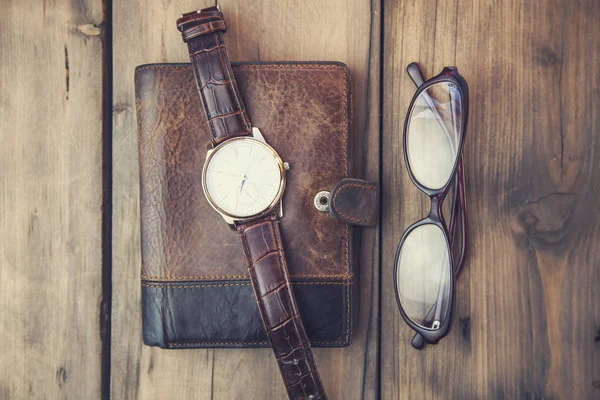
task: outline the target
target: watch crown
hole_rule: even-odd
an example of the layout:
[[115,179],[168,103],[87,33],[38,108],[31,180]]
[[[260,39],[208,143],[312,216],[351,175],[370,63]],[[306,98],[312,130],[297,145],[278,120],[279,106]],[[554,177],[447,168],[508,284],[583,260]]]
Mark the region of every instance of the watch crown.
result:
[[283,165],[284,170],[288,171],[290,168],[290,166],[288,162],[284,162]]

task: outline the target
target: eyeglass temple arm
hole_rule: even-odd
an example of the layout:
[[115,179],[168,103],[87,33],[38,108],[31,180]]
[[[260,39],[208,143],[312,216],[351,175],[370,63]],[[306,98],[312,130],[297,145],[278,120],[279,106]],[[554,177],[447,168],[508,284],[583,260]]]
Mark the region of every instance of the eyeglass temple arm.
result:
[[420,87],[425,81],[423,76],[417,63],[416,62],[412,62],[406,68],[407,72],[414,83],[417,87]]
[[460,191],[460,195],[458,199],[460,203],[461,219],[461,246],[459,259],[456,265],[455,275],[458,276],[463,266],[466,254],[467,248],[467,224],[466,205],[465,182],[464,172],[462,160],[462,154],[460,160],[459,158],[458,172],[457,176],[459,180],[459,184],[458,187]]

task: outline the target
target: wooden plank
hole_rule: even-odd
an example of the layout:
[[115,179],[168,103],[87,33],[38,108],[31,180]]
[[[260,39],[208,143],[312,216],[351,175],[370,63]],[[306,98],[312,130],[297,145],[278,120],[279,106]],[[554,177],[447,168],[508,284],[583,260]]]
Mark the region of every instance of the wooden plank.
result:
[[[430,399],[434,398],[589,399],[600,397],[600,352],[598,328],[600,324],[600,298],[598,294],[600,221],[598,217],[599,175],[596,159],[600,153],[600,118],[598,114],[600,79],[600,5],[593,1],[488,2],[484,1],[386,1],[384,12],[384,74],[383,167],[384,185],[390,190],[384,197],[382,272],[382,398]],[[416,352],[409,344],[412,333],[399,316],[391,282],[395,249],[404,229],[427,213],[430,202],[410,183],[402,157],[402,125],[414,88],[404,69],[412,61],[419,62],[428,78],[436,74],[446,65],[456,65],[470,84],[471,103],[465,157],[470,234],[468,259],[458,285],[453,331],[437,346]]]
[[[139,272],[140,268],[139,243],[139,196],[133,74],[135,65],[151,62],[188,62],[188,55],[174,24],[180,13],[209,5],[196,1],[169,3],[138,0],[114,3],[114,127],[113,270],[112,372],[111,393],[113,399],[135,399],[284,398],[285,390],[269,349],[233,350],[162,350],[143,346],[141,339]],[[364,133],[361,143],[355,143],[355,154],[360,157],[357,172],[372,180],[378,180],[379,148],[378,137],[379,3],[362,0],[327,2],[310,1],[275,8],[270,1],[245,2],[227,1],[218,2],[229,20],[226,40],[232,61],[336,60],[346,62],[351,69],[354,86],[354,127],[357,137]],[[316,356],[330,399],[375,398],[378,390],[377,360],[378,238],[376,229],[363,234],[360,306],[357,316],[353,345],[345,349],[316,349]],[[372,96],[367,104],[367,88]],[[374,34],[369,48],[371,30]]]
[[0,81],[2,85],[0,96],[0,172],[0,331],[2,350],[0,358],[0,399],[70,398],[77,399],[100,399],[102,346],[100,335],[101,278],[102,164],[102,2],[82,0],[74,4],[57,2],[35,6],[26,1],[3,1],[0,14]]

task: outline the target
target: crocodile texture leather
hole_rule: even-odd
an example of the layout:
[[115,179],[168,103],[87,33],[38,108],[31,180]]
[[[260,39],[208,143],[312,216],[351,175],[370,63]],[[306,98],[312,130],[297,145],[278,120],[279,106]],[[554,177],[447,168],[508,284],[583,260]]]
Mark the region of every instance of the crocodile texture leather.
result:
[[[255,221],[238,225],[238,231],[240,235],[251,281],[262,320],[273,350],[290,399],[326,399],[325,393],[313,357],[310,345],[297,307],[288,272],[277,218],[274,214]],[[179,19],[177,24],[188,47],[200,95],[202,99],[213,142],[218,143],[232,137],[250,134],[251,125],[246,113],[225,48],[222,35],[226,28],[222,15],[218,7],[211,7],[198,12],[185,14]]]
[[279,224],[275,214],[264,219],[243,224],[237,227],[240,235],[249,272],[261,316],[275,355],[290,398],[295,399],[326,399],[325,392],[314,361],[313,356],[303,323],[297,308],[293,290],[291,286],[283,249]]
[[240,95],[223,40],[223,34],[227,28],[222,14],[216,6],[199,11],[185,14],[177,21],[178,28],[182,33],[183,39],[187,44],[199,92],[203,100],[206,119],[210,127],[212,141],[216,144],[232,137],[249,135],[251,131],[251,125]]

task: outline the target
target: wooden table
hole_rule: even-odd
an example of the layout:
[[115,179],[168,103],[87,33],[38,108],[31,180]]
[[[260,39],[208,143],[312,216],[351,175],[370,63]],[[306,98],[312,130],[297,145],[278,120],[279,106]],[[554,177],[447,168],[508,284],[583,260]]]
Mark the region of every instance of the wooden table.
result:
[[[355,0],[275,2],[219,0],[230,27],[226,40],[232,60],[337,60],[349,64],[354,84],[354,155],[361,160],[355,174],[382,182],[382,215],[379,230],[364,231],[359,275],[361,290],[353,345],[344,349],[316,349],[316,356],[330,399],[600,399],[600,115],[600,3],[595,0],[492,1],[462,0],[377,1]],[[162,350],[144,346],[141,342],[138,166],[133,79],[134,66],[152,62],[186,62],[187,52],[174,25],[179,13],[213,4],[207,1],[93,0],[43,2],[7,0],[0,6],[0,133],[0,226],[0,399],[233,399],[284,398],[284,389],[269,350]],[[465,156],[470,236],[467,264],[458,284],[453,331],[437,346],[418,352],[409,347],[412,333],[399,316],[391,282],[394,251],[404,229],[428,211],[428,199],[410,183],[402,157],[402,124],[414,88],[404,69],[409,62],[418,61],[428,78],[447,65],[457,65],[470,84],[471,102]]]

